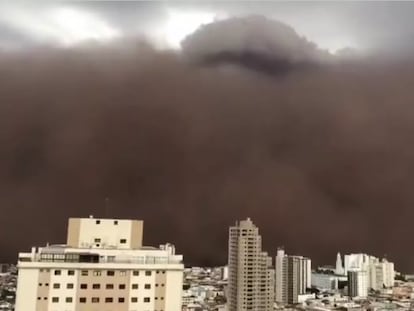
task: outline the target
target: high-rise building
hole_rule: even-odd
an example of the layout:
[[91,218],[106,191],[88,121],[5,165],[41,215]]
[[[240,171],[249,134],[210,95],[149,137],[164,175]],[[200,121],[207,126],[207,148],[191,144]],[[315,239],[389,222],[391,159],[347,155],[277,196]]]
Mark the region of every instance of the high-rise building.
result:
[[298,303],[298,299],[299,295],[305,294],[307,289],[311,287],[311,259],[300,256],[288,256],[281,247],[277,251],[277,255],[275,259],[275,298],[276,302],[288,304],[293,304]]
[[249,310],[256,311],[268,311],[273,310],[274,292],[274,271],[272,267],[272,258],[267,255],[262,249],[262,240],[258,229],[248,217],[248,219],[237,222],[235,226],[230,227],[229,232],[228,267],[228,311],[245,311]]
[[176,255],[174,246],[170,244],[163,245],[158,248],[142,246],[143,232],[143,222],[135,220],[104,219],[91,218],[70,218],[68,228],[67,243],[63,245],[49,245],[45,247],[33,248],[30,253],[20,253],[18,261],[19,270],[16,303],[16,311],[53,311],[57,310],[74,311],[99,310],[134,311],[149,310],[168,310],[177,311],[181,310],[183,271],[182,255]]
[[366,271],[358,270],[348,270],[347,274],[348,276],[348,295],[353,298],[366,298],[368,294],[368,275]]

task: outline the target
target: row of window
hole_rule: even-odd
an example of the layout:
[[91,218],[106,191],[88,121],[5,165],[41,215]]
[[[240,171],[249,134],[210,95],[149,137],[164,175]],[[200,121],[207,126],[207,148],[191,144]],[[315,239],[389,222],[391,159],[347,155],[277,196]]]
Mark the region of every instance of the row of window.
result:
[[[114,225],[118,225],[118,220],[114,220],[113,223]],[[95,222],[96,224],[100,224],[101,222],[101,220],[96,220]]]
[[[92,289],[101,289],[101,284],[97,283],[93,283],[95,284],[92,284]],[[59,283],[53,283],[53,288],[55,289],[59,289],[61,288],[61,284]],[[67,283],[66,285],[66,289],[72,289],[74,288],[74,284],[72,283]],[[80,289],[86,289],[88,288],[88,284],[84,283],[80,283]],[[114,289],[114,284],[106,284],[104,289]],[[131,284],[131,289],[138,289],[138,283],[133,283],[135,284]],[[119,284],[118,287],[120,289],[126,289],[126,285],[124,284]],[[151,289],[151,284],[144,284],[144,289]],[[156,287],[160,286],[164,288],[165,284],[160,284],[156,283],[155,285]],[[49,286],[49,283],[44,283],[44,286]],[[40,288],[42,285],[43,287],[43,283],[39,283]]]
[[[125,244],[127,243],[127,239],[120,239],[119,242],[120,240],[120,244]],[[94,241],[94,243],[101,243],[101,239],[99,238],[95,238]]]
[[[94,270],[93,272],[93,276],[101,276],[103,271],[99,270]],[[106,276],[115,276],[115,270],[110,270],[106,271]],[[119,272],[118,270],[119,276],[126,276],[127,274],[127,270],[120,270]],[[87,276],[89,275],[89,271],[87,270],[81,270],[81,275],[83,276]],[[75,270],[67,270],[67,275],[71,276],[75,275]],[[132,273],[133,276],[139,276],[140,271],[136,270],[133,270]],[[62,270],[54,270],[54,275],[62,275]],[[150,276],[152,275],[152,271],[148,270],[145,271],[145,276]],[[50,270],[48,269],[40,269],[40,272],[50,272]],[[157,274],[161,273],[165,274],[165,270],[161,271],[160,270],[156,270]]]
[[[112,303],[117,301],[119,303],[123,303],[127,300],[123,297],[118,297],[118,299],[117,300],[112,297],[106,297],[106,298],[102,300],[106,303]],[[98,297],[93,297],[89,299],[91,303],[100,303],[101,299]],[[60,301],[60,297],[52,297],[51,301],[53,302],[51,303],[59,303]],[[73,298],[71,297],[67,297],[63,300],[67,303],[73,303]],[[80,297],[79,299],[79,303],[87,303],[87,298],[85,297]],[[137,303],[138,301],[138,297],[130,297],[131,303]],[[150,297],[144,297],[143,300],[144,303],[148,303],[151,301]],[[47,296],[42,299],[47,300]],[[164,300],[164,296],[159,299]],[[41,300],[41,297],[38,297],[38,300]],[[155,300],[158,300],[158,297],[155,297]]]

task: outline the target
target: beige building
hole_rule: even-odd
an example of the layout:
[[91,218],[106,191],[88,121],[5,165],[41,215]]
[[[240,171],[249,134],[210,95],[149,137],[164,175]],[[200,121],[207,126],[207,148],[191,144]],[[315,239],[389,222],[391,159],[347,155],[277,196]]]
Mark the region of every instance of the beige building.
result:
[[49,245],[45,247],[33,248],[30,253],[20,253],[18,261],[18,284],[15,311],[181,311],[181,305],[183,270],[182,255],[176,255],[174,246],[170,244],[163,245],[158,248],[142,247],[143,231],[143,222],[135,220],[102,219],[91,218],[70,218],[68,228],[67,243],[63,245]]
[[258,229],[248,217],[247,219],[236,223],[237,224],[229,229],[228,278],[228,311],[245,311],[250,310],[259,311],[264,311],[273,310],[274,292],[274,271],[272,267],[272,259],[266,253],[262,251],[262,241]]

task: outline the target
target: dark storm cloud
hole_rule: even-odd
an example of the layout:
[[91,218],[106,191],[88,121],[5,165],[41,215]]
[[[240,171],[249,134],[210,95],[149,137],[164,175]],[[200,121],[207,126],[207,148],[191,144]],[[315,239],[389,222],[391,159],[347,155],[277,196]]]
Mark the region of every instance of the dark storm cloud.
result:
[[183,54],[191,60],[200,63],[210,65],[233,64],[273,75],[278,75],[294,70],[312,68],[316,66],[325,65],[333,61],[333,57],[326,51],[322,51],[312,42],[298,35],[293,28],[280,22],[257,15],[243,17],[231,18],[202,26],[195,32],[184,40],[181,45]]
[[64,242],[67,218],[71,216],[105,216],[105,198],[110,197],[110,217],[145,219],[145,244],[151,245],[171,240],[183,254],[187,264],[222,264],[226,262],[228,228],[235,220],[250,216],[260,227],[266,249],[273,254],[278,245],[285,245],[289,252],[307,255],[319,263],[333,262],[336,252],[362,251],[381,256],[385,252],[402,270],[411,271],[413,255],[407,246],[411,244],[414,195],[414,148],[412,143],[414,94],[411,86],[414,76],[414,64],[357,63],[339,64],[316,71],[295,71],[281,79],[272,79],[244,72],[229,72],[194,66],[181,60],[176,54],[157,52],[142,44],[119,42],[117,47],[88,47],[71,50],[33,50],[29,53],[0,54],[0,203],[2,215],[0,220],[2,260],[14,260],[17,251],[48,242]]

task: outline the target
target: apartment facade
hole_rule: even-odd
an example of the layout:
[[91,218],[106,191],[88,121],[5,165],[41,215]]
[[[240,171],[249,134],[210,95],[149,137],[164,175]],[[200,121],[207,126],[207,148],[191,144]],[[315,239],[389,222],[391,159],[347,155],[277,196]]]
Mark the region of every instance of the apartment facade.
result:
[[235,226],[230,227],[229,232],[228,272],[228,311],[268,311],[273,310],[274,292],[274,271],[272,267],[272,258],[262,251],[262,240],[258,229],[248,217],[246,220],[236,222]]
[[357,298],[362,299],[366,298],[368,295],[368,274],[366,271],[362,270],[348,270],[348,295],[353,298]]
[[63,245],[52,245],[44,247],[32,248],[31,253],[20,253],[18,264],[19,272],[15,311],[152,311],[181,311],[183,270],[182,255],[176,255],[174,246],[170,244],[163,245],[158,248],[142,246],[143,221],[108,219],[99,219],[91,218],[73,218],[69,220],[67,243]]
[[277,255],[275,259],[275,296],[276,302],[286,304],[294,304],[299,303],[298,296],[306,293],[307,288],[311,288],[311,259],[300,256],[288,256],[281,247],[277,251]]

